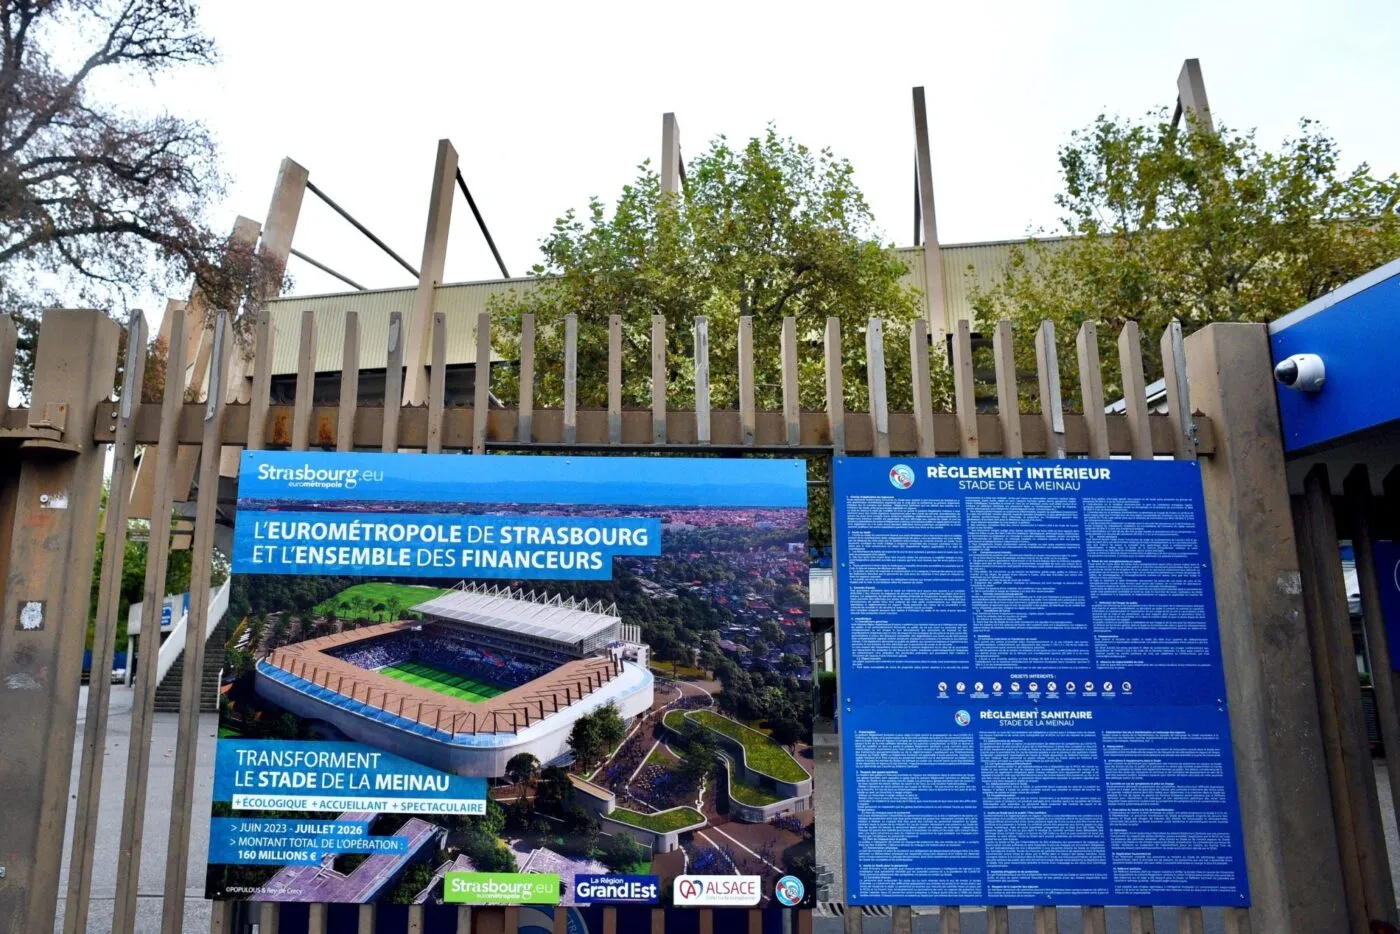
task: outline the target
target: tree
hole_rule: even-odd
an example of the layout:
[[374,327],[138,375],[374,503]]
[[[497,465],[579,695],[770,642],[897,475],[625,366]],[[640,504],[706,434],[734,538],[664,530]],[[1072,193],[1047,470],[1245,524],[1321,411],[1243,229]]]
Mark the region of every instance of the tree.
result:
[[714,771],[719,762],[714,740],[708,730],[691,721],[686,721],[684,729],[684,748],[681,754],[680,773],[689,788],[698,787],[704,779]]
[[649,851],[627,834],[619,832],[613,834],[604,845],[602,851],[602,861],[614,871],[622,872],[640,863],[647,862],[650,856]]
[[1064,189],[1057,197],[1065,240],[1032,242],[1014,254],[1002,280],[990,289],[973,291],[981,331],[988,334],[996,319],[1010,316],[1019,332],[1020,364],[1034,370],[1032,333],[1042,318],[1053,321],[1061,344],[1062,385],[1071,396],[1078,383],[1073,342],[1082,321],[1097,320],[1109,399],[1122,394],[1113,344],[1123,323],[1136,320],[1142,328],[1148,371],[1161,372],[1157,337],[1175,317],[1189,331],[1214,321],[1272,321],[1400,254],[1400,176],[1373,177],[1366,163],[1345,171],[1336,142],[1308,120],[1301,121],[1299,134],[1273,152],[1261,148],[1252,132],[1171,128],[1164,110],[1135,122],[1100,116],[1091,126],[1075,132],[1058,154]]
[[777,742],[785,746],[791,746],[800,740],[803,734],[802,724],[794,718],[781,716],[772,718],[769,722],[772,738]]
[[521,786],[538,776],[540,763],[535,756],[527,752],[522,752],[515,755],[507,762],[505,770],[505,777],[515,785],[519,795]]
[[[738,407],[737,336],[739,316],[753,317],[758,406],[776,407],[780,399],[779,341],[782,317],[795,316],[798,320],[800,393],[807,408],[825,405],[821,337],[826,315],[843,315],[847,405],[864,408],[864,322],[872,315],[885,320],[892,405],[909,404],[906,329],[920,313],[920,298],[902,282],[906,266],[875,236],[872,215],[854,180],[852,165],[827,150],[813,151],[771,128],[737,148],[722,136],[689,162],[685,197],[663,194],[657,173],[645,162],[609,215],[600,199],[592,198],[586,220],[568,211],[542,241],[543,261],[532,270],[536,286],[490,300],[497,348],[508,360],[517,358],[520,315],[536,316],[536,355],[546,360],[562,360],[564,314],[578,315],[579,405],[604,406],[607,398],[606,381],[589,375],[607,373],[609,315],[622,316],[623,405],[650,405],[651,316],[667,319],[667,389],[672,406],[693,404],[693,318],[709,317],[711,399],[716,407]],[[559,405],[562,397],[562,365],[536,367],[536,404]],[[512,396],[514,374],[505,374],[501,391]]]
[[597,717],[591,714],[579,717],[571,729],[568,742],[578,768],[585,771],[595,763],[606,747],[600,729]]
[[572,784],[566,769],[556,766],[543,769],[536,790],[536,806],[538,810],[557,815],[562,813],[572,793]]
[[595,712],[593,716],[597,722],[599,734],[604,749],[611,749],[622,741],[626,733],[626,724],[614,703],[610,702]]
[[[186,281],[191,274],[212,307],[236,311],[249,287],[254,263],[251,251],[232,249],[206,223],[207,210],[221,197],[224,186],[213,141],[203,124],[166,113],[140,113],[102,100],[96,89],[116,83],[150,79],[183,65],[210,65],[216,57],[213,41],[200,30],[196,4],[185,0],[6,0],[0,22],[0,300],[21,330],[17,368],[23,392],[31,379],[39,309],[47,304],[123,305],[137,289]],[[62,299],[44,284],[65,288]],[[281,269],[266,272],[279,279]]]

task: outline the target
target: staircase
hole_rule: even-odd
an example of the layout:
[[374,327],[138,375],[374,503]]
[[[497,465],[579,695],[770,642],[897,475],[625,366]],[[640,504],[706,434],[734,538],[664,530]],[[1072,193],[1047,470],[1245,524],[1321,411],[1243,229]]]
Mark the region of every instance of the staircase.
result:
[[[230,635],[226,618],[216,626],[206,643],[200,689],[199,712],[218,712],[219,673],[224,663],[224,647]],[[178,712],[180,708],[184,666],[183,651],[172,667],[157,688],[153,709],[158,712]]]

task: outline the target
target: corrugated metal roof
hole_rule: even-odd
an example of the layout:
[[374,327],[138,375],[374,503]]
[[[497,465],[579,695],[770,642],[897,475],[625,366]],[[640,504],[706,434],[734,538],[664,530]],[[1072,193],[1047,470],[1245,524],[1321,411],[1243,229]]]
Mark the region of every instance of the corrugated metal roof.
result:
[[[317,350],[315,368],[317,372],[339,372],[342,368],[345,313],[355,311],[359,317],[360,369],[383,369],[387,358],[389,317],[392,312],[399,312],[407,323],[412,311],[414,287],[348,292],[323,295],[282,297],[268,303],[274,333],[272,375],[284,375],[297,373],[302,314],[309,309],[314,312]],[[478,313],[486,311],[487,298],[493,294],[534,287],[534,280],[524,279],[441,285],[436,289],[434,310],[446,313],[448,342],[447,364],[473,363],[475,359],[475,325]]]
[[416,612],[440,618],[452,619],[506,632],[572,645],[619,623],[619,618],[613,613],[604,612],[600,604],[585,603],[503,588],[470,587],[454,590],[412,608]]
[[[407,321],[412,309],[414,287],[280,298],[269,302],[274,332],[273,375],[295,374],[297,366],[301,314],[308,308],[316,312],[317,372],[336,372],[342,368],[344,312],[357,311],[360,320],[360,369],[382,369],[387,356],[387,331],[390,312],[399,311]],[[974,319],[971,296],[974,287],[989,288],[1001,278],[1015,246],[1025,246],[1024,240],[941,245],[945,291],[949,312],[953,320]],[[534,288],[538,281],[529,277],[441,285],[435,291],[435,311],[446,312],[448,325],[447,361],[449,365],[472,363],[475,359],[474,336],[476,316],[485,310],[490,295]],[[895,250],[908,269],[904,281],[921,292],[926,288],[921,247],[903,247]],[[1040,241],[1052,249],[1067,241],[1063,238],[1050,238]]]

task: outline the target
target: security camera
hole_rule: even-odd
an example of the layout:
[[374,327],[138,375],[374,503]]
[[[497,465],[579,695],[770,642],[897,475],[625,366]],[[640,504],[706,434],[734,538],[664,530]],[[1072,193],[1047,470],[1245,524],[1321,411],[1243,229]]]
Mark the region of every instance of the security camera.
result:
[[1290,356],[1276,365],[1274,369],[1274,376],[1277,382],[1283,386],[1299,391],[1312,393],[1320,391],[1325,381],[1326,373],[1323,359],[1319,355],[1303,353]]

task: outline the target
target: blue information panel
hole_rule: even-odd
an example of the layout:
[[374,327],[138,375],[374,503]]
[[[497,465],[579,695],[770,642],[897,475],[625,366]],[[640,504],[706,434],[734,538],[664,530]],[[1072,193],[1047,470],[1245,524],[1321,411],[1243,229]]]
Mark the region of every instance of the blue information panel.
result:
[[834,470],[842,748],[846,810],[847,893],[850,904],[955,904],[1246,905],[1248,891],[1199,471],[1195,462],[836,459]]

